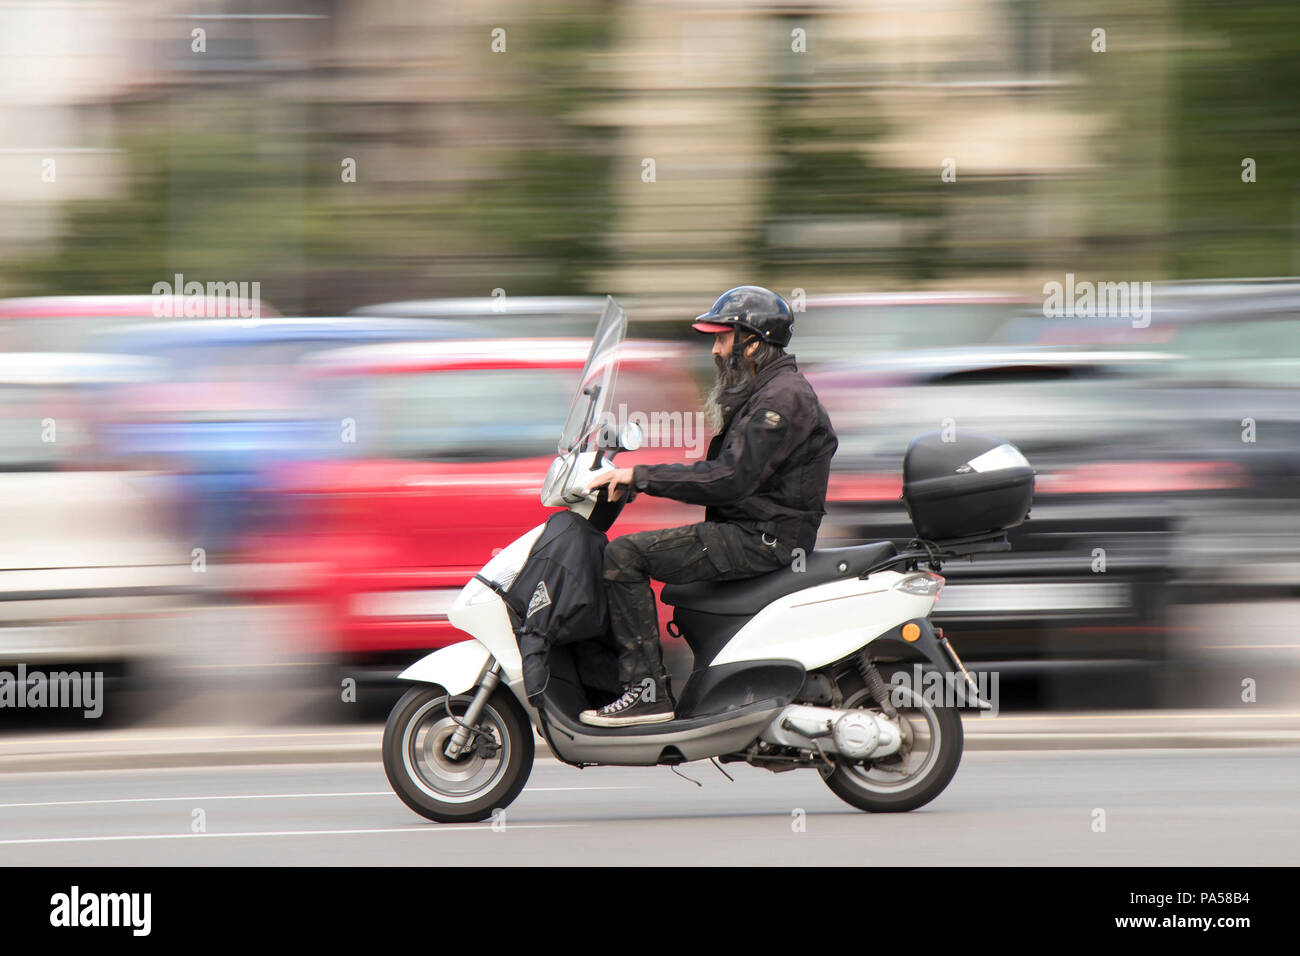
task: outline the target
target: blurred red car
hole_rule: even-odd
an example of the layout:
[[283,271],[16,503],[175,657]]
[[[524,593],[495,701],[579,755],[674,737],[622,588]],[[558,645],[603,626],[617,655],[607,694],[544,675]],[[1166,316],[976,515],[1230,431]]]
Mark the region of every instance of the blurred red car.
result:
[[[496,549],[547,518],[539,496],[573,389],[591,344],[587,339],[510,339],[385,344],[332,350],[305,360],[302,372],[319,395],[327,418],[338,419],[338,451],[323,460],[297,463],[279,471],[273,492],[289,506],[289,524],[280,529],[278,558],[309,568],[307,593],[327,609],[326,633],[319,648],[349,665],[349,673],[384,679],[421,654],[463,638],[446,620],[446,610],[459,590],[490,558]],[[709,443],[684,348],[673,343],[625,342],[614,403],[620,420],[636,416],[646,435],[645,448],[620,456],[619,464],[702,458]],[[619,533],[702,520],[702,509],[644,496],[624,514]]]

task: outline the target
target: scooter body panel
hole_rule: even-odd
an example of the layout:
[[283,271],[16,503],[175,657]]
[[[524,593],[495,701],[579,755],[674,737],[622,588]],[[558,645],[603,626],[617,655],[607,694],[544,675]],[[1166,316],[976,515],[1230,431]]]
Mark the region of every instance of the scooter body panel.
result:
[[[510,684],[522,680],[522,660],[505,604],[497,593],[474,577],[461,590],[447,613],[452,624],[483,644],[501,666],[505,678]],[[478,574],[508,588],[526,561],[530,550],[546,526],[538,525],[502,549]]]
[[484,667],[492,656],[487,647],[477,640],[468,640],[435,651],[406,668],[399,676],[400,680],[412,681],[440,686],[452,696],[466,693],[475,686]]
[[[399,679],[439,685],[453,695],[464,693],[473,687],[484,665],[493,657],[501,665],[503,682],[515,689],[522,684],[522,661],[505,604],[494,591],[476,579],[471,579],[460,591],[448,612],[450,622],[473,639],[437,650],[414,663],[399,675]],[[507,587],[518,572],[545,526],[538,525],[504,548],[478,573]]]
[[789,594],[764,607],[730,639],[713,660],[711,666],[747,661],[779,658],[798,661],[807,670],[814,670],[850,655],[880,635],[909,620],[927,617],[936,601],[936,596],[912,594],[893,588],[905,575],[892,570],[878,572],[865,579],[851,578],[833,581]]

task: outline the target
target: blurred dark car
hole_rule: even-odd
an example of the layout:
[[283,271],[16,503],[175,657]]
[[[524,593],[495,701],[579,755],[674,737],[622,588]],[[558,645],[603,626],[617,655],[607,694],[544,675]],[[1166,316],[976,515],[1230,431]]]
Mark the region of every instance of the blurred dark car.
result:
[[1168,348],[1179,358],[1153,372],[1149,390],[1157,406],[1169,409],[1181,428],[1190,432],[1195,454],[1204,458],[1235,463],[1247,477],[1248,485],[1240,494],[1206,499],[1184,522],[1180,544],[1180,566],[1185,584],[1205,600],[1290,597],[1300,588],[1300,319],[1293,305],[1292,311],[1261,313],[1250,309],[1180,325]]
[[1017,444],[1038,473],[1031,519],[1010,534],[1013,551],[944,567],[948,583],[935,609],[935,621],[961,631],[963,651],[970,658],[1029,668],[1101,660],[1161,659],[1167,648],[1166,606],[1180,574],[1180,528],[1209,499],[1230,499],[1250,490],[1249,472],[1230,456],[1205,449],[1197,423],[1179,412],[1180,395],[1152,386],[1162,370],[1178,362],[1174,354],[1139,350],[987,347],[892,354],[874,361],[834,364],[810,375],[841,438],[820,546],[869,540],[911,538],[914,533],[899,497],[901,461],[911,438],[926,432],[988,433]]
[[1022,297],[999,293],[963,292],[902,292],[809,295],[795,318],[795,335],[791,350],[796,354],[802,369],[850,358],[864,359],[905,350],[979,346],[1029,304]]
[[1237,492],[1204,496],[1181,516],[1177,561],[1180,588],[1204,601],[1287,596],[1300,586],[1300,283],[1291,278],[1157,283],[1153,288],[1150,324],[1138,329],[1126,318],[1074,317],[1045,318],[1040,310],[1022,313],[997,332],[992,340],[1008,348],[1029,345],[1068,345],[1124,351],[1159,350],[1168,360],[1130,367],[1144,379],[1139,402],[1116,412],[1152,425],[1159,419],[1156,443],[1177,444],[1186,459],[1230,463],[1246,476],[1236,485]]

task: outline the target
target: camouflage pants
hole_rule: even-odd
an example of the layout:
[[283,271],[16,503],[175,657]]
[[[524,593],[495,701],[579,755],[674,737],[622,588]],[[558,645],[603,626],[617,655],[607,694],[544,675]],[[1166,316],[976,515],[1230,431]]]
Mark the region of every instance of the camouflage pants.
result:
[[737,580],[766,573],[787,565],[793,556],[788,548],[760,532],[732,523],[703,522],[691,525],[629,534],[610,541],[604,553],[604,574],[612,631],[620,652],[619,679],[625,685],[637,683],[647,677],[661,679],[664,675],[656,603],[648,581],[652,578],[672,585],[709,580]]

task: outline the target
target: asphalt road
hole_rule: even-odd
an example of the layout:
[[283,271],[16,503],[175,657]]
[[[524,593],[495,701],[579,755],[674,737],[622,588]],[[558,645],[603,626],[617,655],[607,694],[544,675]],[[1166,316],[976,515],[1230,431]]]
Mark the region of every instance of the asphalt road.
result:
[[[780,774],[730,764],[734,784],[707,763],[682,769],[704,785],[698,788],[665,768],[600,768],[581,771],[540,759],[524,793],[506,812],[504,824],[437,825],[414,815],[392,795],[379,765],[355,764],[16,773],[0,776],[0,865],[437,865],[800,864],[996,866],[1010,864],[1077,865],[1295,865],[1300,859],[1300,747],[1261,749],[969,752],[949,789],[929,806],[909,814],[867,815],[840,803],[811,772]],[[1099,809],[1105,813],[1105,832],[1093,830]]]

